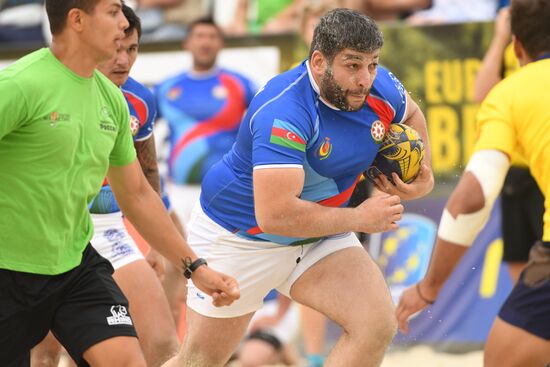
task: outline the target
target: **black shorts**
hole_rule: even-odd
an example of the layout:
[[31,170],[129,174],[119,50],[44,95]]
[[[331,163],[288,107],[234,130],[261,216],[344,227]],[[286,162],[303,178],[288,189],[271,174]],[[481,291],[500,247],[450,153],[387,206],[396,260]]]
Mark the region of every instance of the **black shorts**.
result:
[[503,255],[504,262],[527,262],[530,249],[535,242],[542,239],[544,206],[544,197],[535,181],[530,174],[529,169],[518,167],[511,167],[506,177],[501,196],[502,220],[502,234],[504,246]]
[[[550,340],[550,279],[533,286],[529,286],[525,284],[525,277],[526,269],[522,273],[518,282],[503,305],[499,313],[499,317],[505,321],[543,339]],[[550,266],[547,260],[545,267],[547,270]],[[541,241],[540,243],[534,246],[541,246]],[[550,245],[546,243],[547,249]]]
[[50,329],[79,366],[89,366],[81,357],[87,349],[101,341],[117,336],[137,336],[128,311],[128,301],[112,278],[113,269],[110,263],[98,254],[89,244],[84,251],[81,264],[68,272],[53,276],[33,274],[0,269],[0,367],[30,366],[30,349],[44,338]]

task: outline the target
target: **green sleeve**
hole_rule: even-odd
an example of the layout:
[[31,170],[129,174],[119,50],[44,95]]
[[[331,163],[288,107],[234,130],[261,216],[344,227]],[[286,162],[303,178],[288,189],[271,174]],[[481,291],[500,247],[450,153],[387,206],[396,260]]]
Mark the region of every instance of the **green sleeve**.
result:
[[0,141],[8,134],[23,124],[28,116],[28,107],[25,98],[18,85],[10,79],[7,75],[0,73]]
[[110,155],[110,165],[115,166],[124,166],[133,162],[136,158],[136,153],[131,132],[130,123],[130,117],[128,108],[125,98],[119,90],[115,99],[116,107],[115,109],[116,113],[116,122],[118,126],[118,133],[115,144]]

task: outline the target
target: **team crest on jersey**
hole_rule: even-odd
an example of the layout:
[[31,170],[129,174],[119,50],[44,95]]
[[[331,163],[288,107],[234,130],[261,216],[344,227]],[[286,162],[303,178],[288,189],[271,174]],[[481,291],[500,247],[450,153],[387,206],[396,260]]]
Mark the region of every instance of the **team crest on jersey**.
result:
[[224,86],[220,85],[217,86],[212,89],[212,94],[214,98],[218,99],[222,99],[226,98],[227,94],[228,94],[227,90]]
[[178,98],[182,93],[182,88],[180,87],[172,87],[167,93],[167,98],[172,101]]
[[324,160],[324,159],[328,158],[332,151],[332,144],[330,143],[330,139],[329,137],[325,137],[325,140],[318,150],[318,155],[319,153],[320,160]]
[[131,115],[130,116],[130,127],[132,135],[133,136],[135,136],[137,133],[140,127],[140,125],[139,121],[135,116]]
[[376,143],[380,143],[383,139],[385,135],[385,128],[382,122],[378,120],[377,120],[372,124],[371,129],[371,135],[373,139]]

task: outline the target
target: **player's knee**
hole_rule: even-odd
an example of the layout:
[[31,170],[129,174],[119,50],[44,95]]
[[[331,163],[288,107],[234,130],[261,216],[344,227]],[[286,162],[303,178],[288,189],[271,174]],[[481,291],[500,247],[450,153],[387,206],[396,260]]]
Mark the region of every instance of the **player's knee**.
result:
[[386,346],[390,344],[397,332],[397,321],[395,316],[391,309],[386,311],[376,312],[376,315],[372,315],[361,320],[354,329],[354,333],[359,340],[372,344],[374,340],[382,345]]

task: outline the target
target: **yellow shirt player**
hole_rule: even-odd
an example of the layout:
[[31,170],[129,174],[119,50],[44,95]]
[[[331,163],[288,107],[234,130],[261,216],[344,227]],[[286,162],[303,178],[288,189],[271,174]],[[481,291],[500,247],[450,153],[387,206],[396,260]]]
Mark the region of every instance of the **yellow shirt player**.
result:
[[404,292],[396,311],[401,330],[407,333],[409,317],[435,301],[441,288],[462,256],[467,250],[489,217],[491,209],[502,187],[512,153],[517,150],[526,158],[532,174],[546,198],[542,241],[538,241],[531,250],[529,261],[517,284],[502,307],[489,335],[485,349],[484,366],[546,366],[550,360],[550,197],[550,129],[550,116],[548,87],[550,82],[550,6],[547,1],[535,0],[513,0],[510,10],[514,49],[519,61],[523,68],[501,82],[490,92],[480,109],[478,117],[478,137],[473,154],[458,184],[448,201],[441,220],[437,240],[429,269],[424,279]]
[[[500,198],[501,228],[503,247],[502,261],[506,262],[508,271],[514,283],[516,283],[527,262],[530,250],[534,242],[542,238],[544,205],[544,197],[530,172],[525,159],[518,151],[514,151],[511,157],[512,164],[505,179]],[[499,13],[495,21],[493,38],[483,60],[475,80],[473,91],[474,101],[481,103],[493,87],[504,78],[508,77],[519,70],[520,65],[511,42],[511,33],[509,8],[504,8]]]

